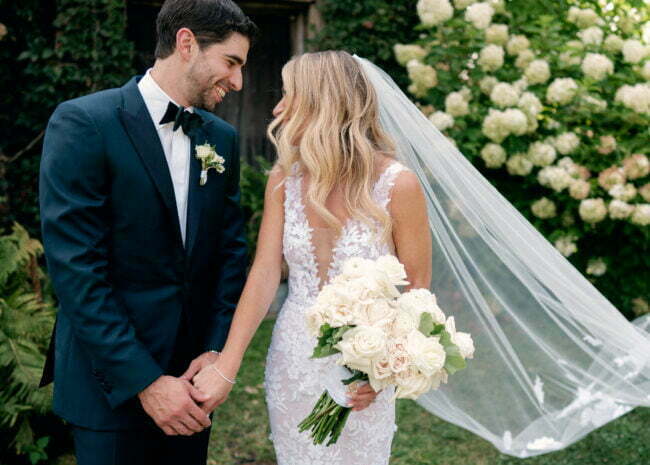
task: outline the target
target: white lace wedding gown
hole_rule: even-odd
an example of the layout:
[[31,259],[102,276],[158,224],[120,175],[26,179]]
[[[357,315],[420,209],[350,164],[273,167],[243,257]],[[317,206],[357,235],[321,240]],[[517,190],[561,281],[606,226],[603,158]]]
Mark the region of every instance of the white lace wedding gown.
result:
[[[370,227],[361,221],[348,220],[336,241],[327,240],[327,234],[316,234],[309,222],[303,200],[302,174],[296,169],[293,175],[287,177],[285,183],[283,252],[289,267],[288,296],[277,317],[267,358],[265,386],[273,441],[279,465],[388,465],[392,439],[396,429],[394,403],[389,400],[393,393],[388,389],[380,393],[370,407],[358,412],[351,412],[344,430],[337,443],[328,447],[313,445],[308,432],[299,433],[297,426],[309,413],[324,390],[324,381],[337,356],[320,359],[310,359],[316,341],[308,332],[305,319],[305,312],[315,299],[324,278],[330,279],[337,275],[343,262],[350,257],[376,258],[393,252],[395,245],[374,238]],[[391,189],[397,176],[406,167],[392,160],[377,180],[373,190],[373,199],[386,210],[390,200]]]

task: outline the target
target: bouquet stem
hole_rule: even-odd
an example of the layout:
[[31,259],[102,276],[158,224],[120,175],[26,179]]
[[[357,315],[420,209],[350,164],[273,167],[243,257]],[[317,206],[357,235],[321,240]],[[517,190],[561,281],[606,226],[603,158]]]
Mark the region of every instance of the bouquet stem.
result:
[[312,411],[298,426],[300,433],[310,429],[312,438],[314,444],[322,444],[329,437],[326,447],[333,444],[337,441],[344,427],[352,408],[339,406],[330,396],[326,390],[321,396]]

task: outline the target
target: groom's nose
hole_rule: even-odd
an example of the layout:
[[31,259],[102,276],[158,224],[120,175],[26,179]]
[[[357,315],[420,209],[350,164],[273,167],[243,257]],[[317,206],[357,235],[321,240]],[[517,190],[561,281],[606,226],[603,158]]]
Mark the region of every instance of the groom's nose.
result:
[[239,91],[242,89],[243,85],[243,78],[242,71],[241,67],[238,67],[229,78],[229,82],[230,86],[233,90]]

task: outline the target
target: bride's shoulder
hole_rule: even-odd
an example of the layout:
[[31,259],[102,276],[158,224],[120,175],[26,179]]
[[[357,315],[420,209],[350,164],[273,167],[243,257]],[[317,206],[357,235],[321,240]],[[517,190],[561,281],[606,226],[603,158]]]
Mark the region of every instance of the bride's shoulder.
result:
[[270,198],[275,198],[278,200],[284,199],[284,191],[283,187],[287,177],[287,175],[281,166],[276,164],[268,171],[268,177],[266,187],[266,194],[267,200]]
[[390,197],[390,209],[393,214],[397,210],[401,210],[423,204],[424,200],[424,193],[421,185],[415,173],[403,165],[398,162],[394,162],[389,169],[394,169],[395,171]]

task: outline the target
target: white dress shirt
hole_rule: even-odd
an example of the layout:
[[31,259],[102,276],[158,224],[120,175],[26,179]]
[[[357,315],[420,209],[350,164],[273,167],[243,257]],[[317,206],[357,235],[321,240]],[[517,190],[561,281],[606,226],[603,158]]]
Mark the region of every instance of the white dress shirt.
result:
[[[173,132],[173,122],[158,124],[165,114],[170,101],[178,106],[176,102],[163,91],[151,75],[150,68],[139,82],[138,87],[158,133],[165,156],[172,180],[183,243],[185,244],[189,178],[191,140],[183,131],[181,126]],[[188,107],[188,111],[193,112],[192,107]]]

